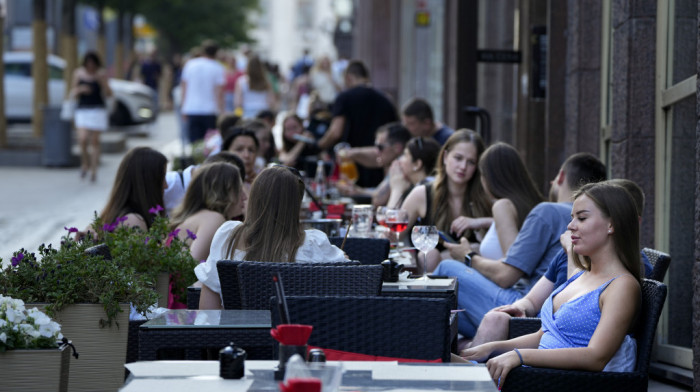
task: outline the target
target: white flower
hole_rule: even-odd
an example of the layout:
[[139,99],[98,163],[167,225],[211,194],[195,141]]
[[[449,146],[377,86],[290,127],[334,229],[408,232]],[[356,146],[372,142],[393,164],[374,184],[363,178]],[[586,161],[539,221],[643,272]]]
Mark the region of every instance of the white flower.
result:
[[6,320],[2,319],[0,319],[0,328],[6,327],[5,326],[9,323]]
[[27,311],[28,316],[34,319],[34,324],[39,325],[43,325],[47,324],[51,322],[50,318],[45,314],[36,308],[32,308]]
[[7,339],[7,336],[5,332],[1,332],[3,333],[0,333],[0,340],[2,343],[6,343]]

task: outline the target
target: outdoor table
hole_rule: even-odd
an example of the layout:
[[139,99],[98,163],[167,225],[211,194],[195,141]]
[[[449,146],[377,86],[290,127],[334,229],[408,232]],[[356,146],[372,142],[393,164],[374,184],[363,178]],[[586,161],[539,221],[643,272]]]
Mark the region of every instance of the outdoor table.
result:
[[[485,366],[463,363],[418,363],[329,361],[328,366],[341,366],[344,371],[341,383],[341,390],[354,391],[376,391],[409,390],[413,391],[430,390],[457,391],[493,391],[497,390]],[[223,391],[279,391],[278,381],[274,380],[273,371],[279,361],[257,361],[245,360],[245,376],[238,380],[226,380],[219,377],[219,361],[159,361],[130,363],[125,365],[131,373],[122,391],[129,392],[164,390],[171,392],[205,390],[210,392]]]
[[[232,342],[238,346],[244,348],[249,354],[249,358],[258,359],[272,359],[273,340],[270,334],[271,323],[270,312],[266,310],[193,310],[180,309],[169,310],[163,314],[141,325],[139,329],[139,360],[156,360],[158,349],[220,349]],[[189,350],[186,353],[186,359],[200,359]]]

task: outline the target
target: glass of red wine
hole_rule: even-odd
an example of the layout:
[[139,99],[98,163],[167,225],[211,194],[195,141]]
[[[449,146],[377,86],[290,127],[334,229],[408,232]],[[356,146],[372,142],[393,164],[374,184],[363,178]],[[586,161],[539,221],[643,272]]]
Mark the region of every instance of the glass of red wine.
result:
[[408,222],[408,213],[406,210],[396,209],[389,209],[386,211],[385,222],[386,226],[390,229],[391,233],[390,238],[391,246],[396,248],[399,244],[399,237],[401,233],[407,228]]

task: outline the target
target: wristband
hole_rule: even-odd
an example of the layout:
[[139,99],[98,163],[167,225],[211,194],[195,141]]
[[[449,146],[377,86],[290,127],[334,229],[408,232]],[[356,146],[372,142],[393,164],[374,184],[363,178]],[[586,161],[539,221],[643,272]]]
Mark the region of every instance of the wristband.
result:
[[524,364],[523,358],[521,354],[517,348],[512,351],[515,351],[518,356],[520,360],[520,366],[523,366]]

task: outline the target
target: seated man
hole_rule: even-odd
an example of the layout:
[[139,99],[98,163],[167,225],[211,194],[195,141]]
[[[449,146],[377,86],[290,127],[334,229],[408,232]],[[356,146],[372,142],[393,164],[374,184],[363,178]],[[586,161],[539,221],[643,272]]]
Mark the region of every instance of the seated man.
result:
[[[561,248],[545,273],[525,296],[509,305],[505,305],[494,308],[485,315],[478,328],[473,340],[466,345],[467,348],[493,341],[507,340],[509,332],[510,317],[534,317],[538,315],[544,302],[551,294],[555,290],[576,272],[576,267],[570,262],[571,258],[566,250],[571,250],[571,239],[569,231],[561,235],[562,250]],[[607,182],[625,188],[630,194],[635,202],[640,221],[643,213],[644,203],[644,194],[641,188],[633,181],[622,179],[614,179]],[[645,254],[641,252],[641,259],[644,265],[644,271],[647,276],[652,272],[652,266]]]
[[491,260],[470,251],[468,241],[457,245],[444,244],[456,260],[446,260],[440,263],[434,273],[438,275],[456,276],[459,283],[459,307],[466,310],[459,313],[459,331],[464,337],[473,338],[480,321],[487,312],[495,307],[511,303],[523,297],[544,273],[560,247],[560,237],[570,220],[573,193],[584,184],[605,180],[605,167],[599,159],[588,153],[577,153],[567,159],[551,184],[552,188],[550,195],[556,194],[556,203],[542,202],[532,209],[525,220],[520,231],[505,257],[500,260]]

